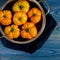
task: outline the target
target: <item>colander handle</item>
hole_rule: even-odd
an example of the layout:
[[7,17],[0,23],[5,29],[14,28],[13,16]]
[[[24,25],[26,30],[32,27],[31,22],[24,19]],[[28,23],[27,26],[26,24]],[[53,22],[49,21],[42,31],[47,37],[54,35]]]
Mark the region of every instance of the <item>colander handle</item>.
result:
[[40,0],[39,3],[44,2],[48,8],[48,12],[47,10],[46,15],[50,12],[50,7],[48,3],[44,0]]

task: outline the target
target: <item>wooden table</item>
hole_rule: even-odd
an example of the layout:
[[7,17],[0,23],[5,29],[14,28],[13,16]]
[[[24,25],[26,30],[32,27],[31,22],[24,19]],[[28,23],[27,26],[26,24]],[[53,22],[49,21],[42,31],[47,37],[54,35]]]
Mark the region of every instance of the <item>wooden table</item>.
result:
[[[42,47],[43,48],[41,48],[34,53],[32,54],[30,54],[20,51],[13,50],[5,47],[3,45],[0,40],[0,60],[54,60],[52,59],[56,60],[60,60],[60,0],[46,0],[49,4],[51,8],[50,14],[53,16],[57,23],[57,25],[53,32],[50,36],[48,40],[46,41]],[[0,0],[0,8],[4,3],[8,0]]]

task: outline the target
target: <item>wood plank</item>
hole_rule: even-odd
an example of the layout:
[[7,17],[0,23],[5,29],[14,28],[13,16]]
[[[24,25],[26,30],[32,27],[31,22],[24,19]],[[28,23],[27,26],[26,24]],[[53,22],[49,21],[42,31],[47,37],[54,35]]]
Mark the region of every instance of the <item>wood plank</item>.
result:
[[60,60],[60,57],[19,57],[21,56],[17,57],[18,56],[14,57],[1,57],[0,60]]
[[[52,59],[57,60],[58,59],[59,60],[60,58],[58,57],[53,58],[55,57],[28,57],[26,58],[21,58],[21,60],[54,60]],[[14,58],[11,60],[17,59],[15,60],[20,60],[20,58],[16,57],[18,58]]]
[[[1,48],[0,49],[0,56],[17,56],[15,55],[20,56],[27,56],[25,57],[34,56],[32,57],[37,56],[35,57],[39,56],[43,56],[41,57],[45,56],[49,56],[47,57],[52,56],[60,56],[60,41],[58,40],[59,41],[54,40],[56,41],[52,40],[48,40],[43,46],[42,48],[38,50],[33,54],[31,55],[27,53],[23,52],[10,49],[6,48],[2,45],[0,45],[0,47],[3,47]],[[1,43],[0,42],[0,44],[1,44]]]
[[[37,60],[41,60],[39,59],[44,60],[54,60],[52,59],[56,60],[60,60],[60,0],[56,1],[58,0],[47,0],[50,5],[51,9],[51,10],[50,14],[54,17],[58,24],[53,32],[49,38],[46,42],[42,47],[43,48],[41,48],[34,53],[35,54],[30,54],[20,51],[18,51],[10,49],[7,48],[2,45],[1,40],[0,43],[0,60],[9,60],[7,59],[12,60],[21,60],[19,59],[24,60],[33,60],[31,59]],[[1,0],[0,4],[0,8],[4,3],[6,1],[8,0],[3,0],[5,1]],[[9,56],[11,57],[4,57],[3,59],[3,56]],[[11,56],[15,56],[16,57],[13,57]],[[58,2],[59,2],[59,3],[58,4]],[[20,57],[17,57],[18,56]]]

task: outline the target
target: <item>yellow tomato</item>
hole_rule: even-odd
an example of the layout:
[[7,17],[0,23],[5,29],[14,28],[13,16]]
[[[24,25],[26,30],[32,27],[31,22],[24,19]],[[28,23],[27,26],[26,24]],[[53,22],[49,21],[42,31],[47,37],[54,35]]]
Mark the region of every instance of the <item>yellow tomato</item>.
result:
[[13,6],[13,8],[12,8],[14,12],[21,11],[28,12],[30,6],[28,2],[25,0],[18,0]]
[[26,13],[22,12],[16,12],[13,17],[13,20],[14,24],[18,25],[22,25],[22,24],[26,23],[27,19],[27,17]]

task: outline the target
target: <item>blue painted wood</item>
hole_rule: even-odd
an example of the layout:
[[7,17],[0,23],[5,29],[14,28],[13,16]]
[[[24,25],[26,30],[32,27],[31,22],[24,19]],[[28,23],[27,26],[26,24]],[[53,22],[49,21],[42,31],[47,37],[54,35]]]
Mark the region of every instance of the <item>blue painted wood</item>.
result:
[[[10,57],[12,58],[8,57],[3,57],[5,58],[1,57],[0,60],[32,60],[33,59],[34,60],[38,60],[36,59],[41,60],[46,60],[44,59],[49,60],[54,60],[52,59],[57,60],[57,59],[60,60],[60,57],[54,57],[56,58],[52,57],[47,57],[49,58],[45,57],[44,58],[40,57]],[[22,59],[20,59],[20,58],[21,58]]]
[[[54,57],[56,58],[52,57],[47,57],[49,58],[45,57],[44,58],[40,57],[10,57],[12,58],[8,57],[3,57],[5,58],[1,57],[0,60],[32,60],[33,59],[34,60],[38,60],[36,59],[41,60],[45,60],[43,59],[50,60],[54,60],[52,59],[57,60],[57,59],[60,60],[60,57]],[[22,59],[20,59],[20,58],[21,58]]]
[[[40,60],[41,59],[41,60],[45,60],[46,59],[46,60],[53,60],[54,59],[54,60],[60,60],[60,0],[46,0],[50,4],[50,7],[51,7],[51,12],[50,13],[54,18],[57,21],[58,24],[51,35],[48,40],[46,41],[46,43],[42,46],[43,47],[36,51],[35,53],[32,54],[29,54],[21,51],[16,51],[16,50],[9,49],[3,46],[0,40],[0,60],[20,60],[21,59],[21,60],[31,60],[31,59],[34,59],[34,60]],[[7,0],[0,0],[0,8],[4,4],[5,1],[7,1]],[[3,58],[3,56],[7,56]],[[14,56],[16,56],[14,57]],[[18,56],[20,56],[18,57]],[[19,59],[19,58],[21,58]],[[9,56],[10,56],[10,57]],[[13,56],[13,57],[12,56]],[[12,58],[12,59],[11,59]]]

